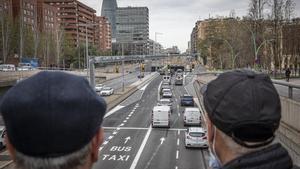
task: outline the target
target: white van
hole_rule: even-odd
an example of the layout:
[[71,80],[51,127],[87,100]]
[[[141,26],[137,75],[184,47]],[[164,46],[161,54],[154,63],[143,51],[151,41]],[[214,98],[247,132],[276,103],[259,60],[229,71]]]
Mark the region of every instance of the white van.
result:
[[163,76],[163,83],[166,83],[171,84],[171,76]]
[[185,108],[183,117],[184,119],[184,123],[185,127],[187,125],[200,125],[201,123],[201,117],[200,110],[197,108]]
[[152,111],[152,116],[151,114],[152,118],[151,118],[152,120],[152,127],[170,127],[170,121],[171,111],[170,106],[155,106]]

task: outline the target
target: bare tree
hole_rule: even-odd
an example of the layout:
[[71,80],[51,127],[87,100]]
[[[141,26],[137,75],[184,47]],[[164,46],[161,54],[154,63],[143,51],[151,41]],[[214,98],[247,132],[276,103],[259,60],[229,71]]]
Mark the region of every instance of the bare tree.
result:
[[292,1],[294,0],[286,0],[284,7],[284,18],[286,21],[290,21],[294,14],[295,6],[297,5]]
[[8,58],[10,46],[10,42],[12,31],[12,18],[10,18],[10,15],[5,11],[3,1],[2,1],[0,5],[1,11],[0,21],[1,23],[1,27],[2,45],[3,64],[4,62],[5,64]]
[[249,9],[249,15],[251,19],[256,20],[260,20],[264,18],[264,10],[267,3],[267,0],[250,0]]

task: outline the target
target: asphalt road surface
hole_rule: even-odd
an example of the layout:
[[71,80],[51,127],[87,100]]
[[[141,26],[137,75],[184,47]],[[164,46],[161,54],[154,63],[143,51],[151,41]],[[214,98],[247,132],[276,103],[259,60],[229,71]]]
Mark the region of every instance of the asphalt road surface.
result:
[[[186,149],[184,145],[184,135],[187,127],[184,127],[183,122],[182,112],[184,108],[180,106],[179,101],[180,96],[187,93],[185,86],[173,86],[173,112],[171,116],[171,128],[151,128],[151,114],[152,108],[156,105],[159,98],[158,93],[158,89],[163,77],[160,76],[142,88],[135,94],[128,98],[125,102],[118,105],[113,114],[105,118],[103,125],[105,132],[105,140],[100,150],[99,160],[93,167],[93,169],[125,169],[184,169],[207,169],[208,152],[207,149]],[[192,77],[191,77],[186,81],[191,81]]]

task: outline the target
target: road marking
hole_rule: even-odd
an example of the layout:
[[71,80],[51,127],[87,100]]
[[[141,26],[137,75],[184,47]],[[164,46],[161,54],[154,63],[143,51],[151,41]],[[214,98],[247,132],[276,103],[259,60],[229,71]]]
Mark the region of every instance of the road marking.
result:
[[123,123],[127,123],[127,120],[124,120]]
[[114,137],[112,136],[108,137],[108,139],[110,140]]
[[[150,128],[146,128],[130,127],[123,127],[119,126],[121,127],[102,127],[103,129],[112,130],[147,130]],[[180,131],[186,131],[186,129],[184,128],[175,128],[165,129],[161,129],[158,128],[154,130],[162,130],[166,131],[164,130],[173,131],[178,131],[178,136],[180,133]]]
[[147,84],[140,89],[142,91],[143,91],[147,88],[150,83]]
[[179,112],[178,114],[179,118],[181,115]]
[[129,120],[131,118],[127,117],[126,120]]
[[119,125],[121,126],[120,127],[124,126],[124,123],[123,123]]
[[175,169],[178,169],[177,165],[176,167],[175,165]]
[[176,159],[180,158],[179,157],[179,151],[177,149],[176,154]]
[[160,98],[160,90],[162,83],[162,81],[161,81],[158,88],[158,94],[157,92],[158,96],[157,99],[159,102]]
[[178,130],[178,135],[180,135],[180,130]]
[[102,147],[100,147],[99,150],[100,151],[104,148]]
[[148,139],[149,139],[150,134],[152,130],[152,129],[151,125],[148,129],[148,130],[140,147],[131,165],[130,169],[135,169],[140,158],[144,148],[146,144]]
[[177,146],[179,146],[180,145],[180,141],[178,137],[177,142]]
[[116,135],[118,133],[115,131],[111,134]]
[[107,141],[105,141],[104,140],[103,145],[105,145],[109,142]]
[[105,118],[111,115],[121,109],[125,107],[126,106],[121,106],[119,105],[117,106],[107,113],[104,117]]
[[131,117],[132,115],[133,114],[129,114],[128,117]]

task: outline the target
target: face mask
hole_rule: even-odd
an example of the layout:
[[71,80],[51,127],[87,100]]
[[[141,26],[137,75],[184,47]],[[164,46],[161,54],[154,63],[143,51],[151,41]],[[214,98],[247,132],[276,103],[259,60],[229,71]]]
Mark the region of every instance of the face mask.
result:
[[216,128],[214,125],[214,134],[213,134],[214,136],[212,145],[212,149],[210,146],[209,150],[210,154],[209,163],[209,167],[212,169],[221,169],[222,167],[221,163],[218,157],[217,156],[215,149],[215,142]]

